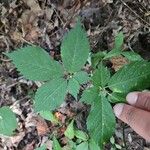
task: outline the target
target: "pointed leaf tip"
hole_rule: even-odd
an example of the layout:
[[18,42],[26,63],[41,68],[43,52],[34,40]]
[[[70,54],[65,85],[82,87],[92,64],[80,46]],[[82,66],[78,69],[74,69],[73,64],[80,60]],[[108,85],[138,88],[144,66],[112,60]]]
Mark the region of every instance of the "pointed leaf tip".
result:
[[85,31],[82,27],[80,22],[78,22],[74,28],[70,30],[66,36],[64,38],[61,45],[61,53],[62,59],[65,69],[69,72],[73,73],[78,71],[83,67],[86,62],[87,61],[90,50],[90,48],[86,32]]

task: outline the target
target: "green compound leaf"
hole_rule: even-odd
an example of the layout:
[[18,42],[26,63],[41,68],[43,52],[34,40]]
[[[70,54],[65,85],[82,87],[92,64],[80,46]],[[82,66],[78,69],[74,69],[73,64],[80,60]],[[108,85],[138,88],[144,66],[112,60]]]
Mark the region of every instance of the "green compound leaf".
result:
[[46,83],[39,88],[36,93],[35,98],[35,110],[37,111],[48,110],[50,111],[55,109],[61,105],[64,100],[67,90],[67,81],[61,78],[57,79],[55,79],[50,81],[47,83]]
[[74,126],[74,120],[72,120],[70,124],[68,126],[64,133],[64,135],[70,139],[73,139],[75,135]]
[[128,60],[132,62],[133,61],[139,61],[144,60],[140,55],[132,51],[128,52],[122,52],[122,55],[128,59]]
[[87,119],[87,128],[89,132],[90,136],[96,143],[100,143],[101,148],[106,142],[108,142],[114,132],[115,128],[115,116],[114,116],[112,108],[110,104],[106,98],[102,95],[100,96],[99,96],[95,99],[94,100],[95,103],[91,106],[91,110],[89,115]]
[[108,67],[105,67],[101,64],[103,63],[101,63],[99,68],[95,71],[92,77],[92,81],[94,86],[99,87],[104,87],[108,82],[110,78],[110,73],[108,69],[106,68]]
[[82,102],[84,102],[91,105],[93,104],[95,99],[97,99],[99,91],[98,92],[98,88],[93,87],[88,89],[84,91],[83,92],[83,93],[80,100]]
[[79,144],[76,149],[77,150],[89,150],[88,147],[88,142],[84,142],[80,144]]
[[76,73],[74,73],[76,74],[72,77],[80,83],[78,84],[83,84],[89,81],[90,80],[89,76],[86,72],[82,71]]
[[17,69],[25,78],[36,81],[44,81],[51,80],[51,79],[59,77],[63,75],[63,69],[61,65],[50,57],[47,52],[45,52],[42,48],[35,46],[27,46],[11,53],[7,53],[6,55],[11,59],[12,59]]
[[3,134],[9,136],[13,134],[13,132],[17,127],[17,123],[15,115],[11,110],[9,107],[5,106],[1,108],[0,109],[0,134]]
[[123,93],[127,93],[136,90],[143,90],[149,87],[150,87],[150,63],[146,61],[139,61],[137,62],[133,62],[127,65],[126,65],[113,75],[110,80],[108,84],[108,87],[114,92]]
[[73,78],[71,78],[68,83],[68,92],[72,95],[77,99],[77,95],[79,92],[80,86],[78,82],[78,81]]
[[62,149],[57,139],[55,138],[57,137],[53,137],[53,150],[62,150]]
[[62,42],[61,49],[61,54],[63,62],[65,68],[68,72],[73,73],[78,71],[83,67],[87,60],[89,54],[90,48],[86,33],[84,29],[82,27],[80,22],[78,22],[75,27],[75,28],[70,31],[65,37]]

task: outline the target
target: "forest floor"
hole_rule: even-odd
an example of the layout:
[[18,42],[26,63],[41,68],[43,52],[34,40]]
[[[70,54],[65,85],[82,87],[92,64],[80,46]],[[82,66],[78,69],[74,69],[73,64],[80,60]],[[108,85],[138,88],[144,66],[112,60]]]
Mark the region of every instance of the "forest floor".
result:
[[[56,128],[50,123],[41,118],[34,112],[32,104],[33,104],[33,97],[36,90],[40,83],[29,81],[20,76],[13,65],[12,65],[10,60],[3,55],[3,52],[9,52],[28,44],[33,44],[38,45],[45,49],[54,59],[59,60],[60,58],[60,43],[65,33],[75,25],[78,16],[81,16],[81,20],[85,27],[89,37],[91,46],[91,51],[95,53],[102,50],[110,50],[113,46],[114,37],[118,31],[122,31],[125,37],[124,44],[124,50],[133,50],[140,54],[144,58],[148,60],[150,59],[150,1],[148,0],[71,0],[0,0],[0,106],[10,106],[13,111],[15,112],[18,119],[18,128],[14,136],[8,137],[0,136],[0,150],[33,150],[44,143],[47,145],[47,149],[51,150],[52,142],[49,138],[49,133]],[[120,145],[121,149],[134,150],[146,150],[150,149],[150,144],[138,135],[127,125],[117,120],[117,127],[114,135],[115,143]],[[74,113],[84,109],[78,102],[69,100],[64,106],[57,110],[56,115],[65,125],[65,120],[71,116]],[[125,61],[121,58],[117,58],[112,61],[113,67],[119,67]],[[65,145],[65,139],[62,134],[63,127],[57,130],[60,143]],[[80,116],[76,121],[78,128],[82,128],[84,123],[85,123],[84,116]],[[112,143],[108,143],[105,149],[110,150]]]

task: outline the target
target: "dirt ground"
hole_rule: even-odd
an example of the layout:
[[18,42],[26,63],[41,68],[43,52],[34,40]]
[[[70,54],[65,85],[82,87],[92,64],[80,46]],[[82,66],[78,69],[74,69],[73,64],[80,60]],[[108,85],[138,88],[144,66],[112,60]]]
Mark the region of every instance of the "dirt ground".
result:
[[[124,50],[134,50],[140,54],[144,58],[150,60],[150,0],[0,0],[0,106],[10,106],[16,114],[18,123],[19,125],[14,136],[8,137],[0,136],[0,150],[33,150],[44,143],[46,143],[48,149],[52,150],[52,143],[49,139],[49,136],[55,129],[58,134],[59,140],[62,145],[65,145],[65,138],[63,135],[66,120],[81,111],[84,112],[77,116],[76,122],[78,129],[85,129],[85,120],[87,113],[86,107],[76,101],[71,101],[72,97],[68,98],[62,107],[55,112],[56,116],[60,118],[64,125],[63,127],[58,128],[51,123],[40,118],[34,111],[32,106],[33,102],[34,94],[37,88],[42,83],[29,81],[21,77],[9,60],[3,54],[3,52],[9,52],[28,44],[33,44],[38,45],[45,49],[55,60],[60,60],[60,43],[65,33],[74,26],[78,16],[80,16],[89,36],[91,47],[91,51],[95,53],[102,50],[110,50],[113,45],[114,37],[118,31],[123,31],[124,35],[125,35]],[[138,135],[127,125],[119,121],[117,121],[116,131],[114,136],[115,140],[115,143],[120,145],[121,149],[134,150],[146,150],[150,149],[150,144]],[[112,146],[112,143],[108,143],[105,149],[110,150]],[[120,65],[121,61],[120,59],[115,59],[115,65]]]

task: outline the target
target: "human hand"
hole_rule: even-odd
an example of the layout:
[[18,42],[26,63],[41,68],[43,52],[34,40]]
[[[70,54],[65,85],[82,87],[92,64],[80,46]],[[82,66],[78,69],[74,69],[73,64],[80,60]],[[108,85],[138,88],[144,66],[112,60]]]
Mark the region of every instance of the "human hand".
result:
[[128,124],[131,128],[145,139],[149,141],[150,141],[150,92],[132,92],[127,95],[126,99],[128,103],[129,104],[117,104],[114,106],[114,110],[116,117],[117,117],[124,122]]

